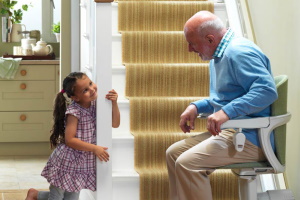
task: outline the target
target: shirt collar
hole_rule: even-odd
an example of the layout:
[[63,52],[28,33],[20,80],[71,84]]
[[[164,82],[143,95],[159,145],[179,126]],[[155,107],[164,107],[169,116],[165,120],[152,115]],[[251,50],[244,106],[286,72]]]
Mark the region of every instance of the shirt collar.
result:
[[223,37],[216,49],[213,55],[213,58],[217,57],[221,57],[229,43],[233,37],[234,36],[234,32],[229,28]]

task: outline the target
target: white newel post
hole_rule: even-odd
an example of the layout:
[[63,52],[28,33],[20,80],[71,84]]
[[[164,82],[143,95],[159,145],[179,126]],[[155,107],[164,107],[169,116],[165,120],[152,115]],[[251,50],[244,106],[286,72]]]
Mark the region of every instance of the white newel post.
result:
[[[96,72],[96,80],[98,88],[97,111],[97,145],[108,147],[108,152],[111,156],[112,150],[112,115],[111,102],[105,99],[105,95],[108,91],[112,89],[112,10],[111,3],[107,2],[99,1],[95,0],[96,4],[95,9],[95,18],[94,23],[95,29],[95,42],[93,43],[95,51],[94,58],[94,64]],[[112,200],[112,163],[111,159],[108,163],[97,161],[97,186],[96,199]]]

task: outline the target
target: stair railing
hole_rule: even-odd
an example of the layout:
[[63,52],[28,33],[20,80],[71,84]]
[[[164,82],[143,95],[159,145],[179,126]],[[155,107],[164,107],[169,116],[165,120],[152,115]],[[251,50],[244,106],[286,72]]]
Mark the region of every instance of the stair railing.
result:
[[228,18],[228,22],[230,27],[239,35],[249,39],[250,40],[256,43],[255,33],[254,33],[250,11],[249,12],[248,0],[224,0],[225,2]]

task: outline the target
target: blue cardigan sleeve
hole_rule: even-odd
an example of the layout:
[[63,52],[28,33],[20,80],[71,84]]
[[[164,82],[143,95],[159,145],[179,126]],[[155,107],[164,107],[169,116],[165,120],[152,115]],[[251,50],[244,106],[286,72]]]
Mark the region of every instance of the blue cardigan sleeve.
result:
[[196,106],[197,108],[197,112],[200,113],[213,113],[214,111],[213,105],[212,107],[209,101],[209,99],[203,99],[201,100],[200,100],[190,103]]

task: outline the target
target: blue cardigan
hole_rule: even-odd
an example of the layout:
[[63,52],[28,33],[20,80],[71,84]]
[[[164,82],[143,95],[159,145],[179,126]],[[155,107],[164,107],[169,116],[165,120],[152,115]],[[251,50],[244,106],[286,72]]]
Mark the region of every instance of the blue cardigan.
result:
[[[227,114],[230,119],[260,117],[270,116],[271,113],[270,106],[277,98],[277,92],[274,80],[272,74],[269,60],[253,42],[241,37],[233,37],[224,50],[219,56],[210,61],[210,94],[209,99],[200,100],[192,103],[197,107],[199,113],[213,113],[218,111],[221,109]],[[243,129],[243,132],[248,140],[257,146],[260,146],[256,129]],[[272,133],[271,143],[274,150],[274,139]]]

